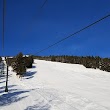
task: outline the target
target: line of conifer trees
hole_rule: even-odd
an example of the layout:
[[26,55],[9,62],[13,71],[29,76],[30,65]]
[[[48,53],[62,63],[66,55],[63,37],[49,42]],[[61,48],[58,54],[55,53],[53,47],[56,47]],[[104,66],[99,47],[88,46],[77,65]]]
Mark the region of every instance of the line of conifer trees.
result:
[[92,68],[97,69],[97,68],[104,71],[110,72],[110,59],[108,58],[102,58],[98,56],[93,57],[95,56],[84,56],[86,57],[82,56],[70,56],[64,55],[62,56],[43,56],[45,57],[38,56],[34,56],[34,58],[39,58],[37,59],[52,61],[66,63],[77,64],[81,64],[85,66],[87,68]]

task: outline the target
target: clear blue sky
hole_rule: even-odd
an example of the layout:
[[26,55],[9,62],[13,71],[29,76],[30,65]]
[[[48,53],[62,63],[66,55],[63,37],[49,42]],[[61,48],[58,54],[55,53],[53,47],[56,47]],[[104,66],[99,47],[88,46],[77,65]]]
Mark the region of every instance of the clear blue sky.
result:
[[[93,22],[110,13],[110,0],[48,0],[44,7],[43,7],[41,11],[40,8],[41,6],[45,0],[5,0],[7,1],[6,6],[5,27],[5,50],[4,54],[7,55],[15,55],[19,52],[23,52],[25,54],[29,53],[34,54],[38,51],[46,47],[71,34],[85,26]],[[105,57],[110,57],[110,18],[108,18],[103,21],[84,31],[59,44],[37,55],[91,55]],[[2,55],[2,38],[2,1],[4,0],[0,0],[0,55]],[[40,14],[41,15],[38,14],[40,9]]]

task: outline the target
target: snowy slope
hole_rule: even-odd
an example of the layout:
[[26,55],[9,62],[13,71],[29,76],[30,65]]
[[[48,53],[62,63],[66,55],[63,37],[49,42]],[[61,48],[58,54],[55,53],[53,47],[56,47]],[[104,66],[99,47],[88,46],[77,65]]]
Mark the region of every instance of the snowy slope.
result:
[[35,60],[35,62],[32,69],[28,69],[26,76],[21,79],[19,79],[16,75],[16,73],[12,72],[10,67],[9,76],[9,92],[8,94],[4,93],[5,83],[5,79],[4,77],[0,77],[0,110],[110,110],[110,74],[109,72],[105,72],[98,70],[90,69],[86,69],[84,66],[75,64],[69,64],[53,62],[46,61],[40,60]]

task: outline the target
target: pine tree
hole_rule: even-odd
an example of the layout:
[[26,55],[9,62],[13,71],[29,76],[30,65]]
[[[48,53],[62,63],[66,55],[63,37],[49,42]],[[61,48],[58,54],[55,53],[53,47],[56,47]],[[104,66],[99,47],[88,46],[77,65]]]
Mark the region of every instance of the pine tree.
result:
[[56,61],[56,57],[54,56],[52,56],[51,59],[51,61]]
[[34,61],[32,56],[28,56],[30,57],[24,57],[26,67],[28,68],[32,68],[32,65]]
[[0,56],[0,61],[1,63],[2,59]]
[[16,58],[14,66],[14,71],[16,71],[17,75],[19,75],[24,76],[22,75],[26,73],[26,68],[24,60],[23,55],[24,54],[20,53],[16,56]]

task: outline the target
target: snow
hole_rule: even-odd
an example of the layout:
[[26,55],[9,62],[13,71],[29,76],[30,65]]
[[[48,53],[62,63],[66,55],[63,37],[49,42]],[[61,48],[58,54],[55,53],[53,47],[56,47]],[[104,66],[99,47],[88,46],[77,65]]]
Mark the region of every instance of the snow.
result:
[[5,78],[4,76],[0,77],[0,110],[110,110],[110,103],[109,105],[110,99],[110,73],[104,71],[92,69],[88,69],[81,65],[75,64],[70,64],[54,62],[39,60],[35,60],[32,69],[28,69],[26,75],[21,79],[20,80],[12,70],[10,66],[9,71],[9,78],[8,85],[9,92],[7,93],[4,92],[5,86]]

